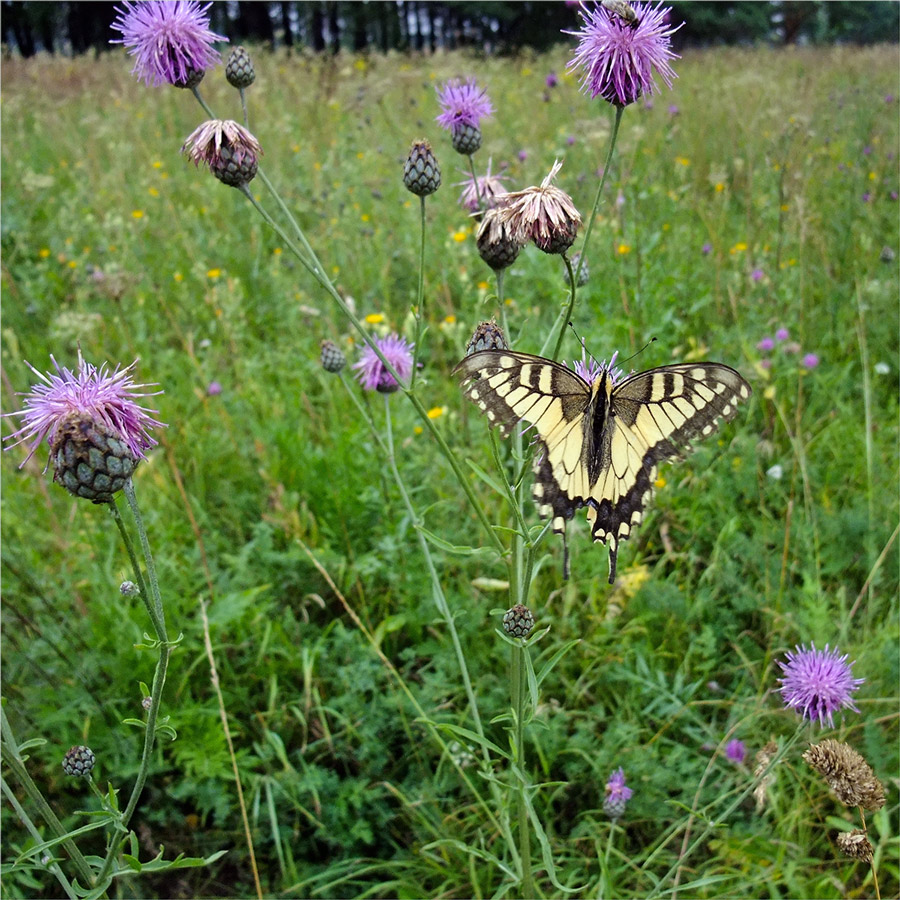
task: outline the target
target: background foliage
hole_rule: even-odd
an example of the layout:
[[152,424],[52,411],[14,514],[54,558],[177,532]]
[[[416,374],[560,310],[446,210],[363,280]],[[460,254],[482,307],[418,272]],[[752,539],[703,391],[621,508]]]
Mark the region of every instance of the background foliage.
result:
[[[180,738],[163,746],[136,817],[145,851],[230,852],[212,868],[140,883],[139,891],[165,896],[244,896],[253,893],[228,757],[204,653],[197,599],[209,596],[212,635],[266,892],[316,896],[491,896],[500,874],[461,851],[423,849],[439,836],[490,850],[496,836],[297,540],[309,545],[433,719],[465,725],[465,701],[409,521],[366,429],[337,381],[318,367],[319,339],[330,336],[353,354],[349,330],[240,195],[190,167],[177,151],[203,115],[186,92],[140,88],[119,54],[96,61],[8,60],[3,64],[3,380],[6,411],[33,379],[22,359],[48,370],[50,352],[62,363],[140,360],[138,376],[162,384],[158,405],[169,429],[136,477],[175,633],[184,631],[164,700]],[[888,805],[871,823],[885,897],[897,893],[897,505],[898,317],[897,238],[897,48],[864,50],[719,50],[684,54],[675,91],[628,109],[575,323],[595,356],[627,355],[658,337],[632,366],[706,357],[736,366],[754,383],[754,401],[689,463],[668,469],[652,514],[620,554],[621,583],[608,589],[604,548],[590,545],[583,521],[571,527],[572,581],[562,584],[560,547],[552,541],[532,601],[539,623],[552,626],[543,654],[580,639],[543,687],[543,705],[528,738],[535,779],[558,783],[536,795],[564,881],[594,897],[610,827],[602,812],[604,781],[621,764],[636,791],[604,869],[609,896],[641,896],[677,858],[682,838],[662,839],[692,809],[746,782],[756,749],[797,725],[778,703],[775,660],[797,642],[835,643],[856,662],[861,708],[838,728],[888,784]],[[492,282],[474,247],[472,223],[455,201],[463,163],[435,124],[435,85],[454,75],[476,75],[497,106],[476,162],[504,168],[510,189],[538,183],[557,156],[566,160],[559,182],[587,212],[610,126],[610,111],[582,98],[570,77],[547,89],[548,72],[564,73],[567,49],[499,61],[443,54],[420,62],[397,56],[312,58],[254,53],[259,80],[250,91],[252,128],[265,148],[264,163],[359,314],[385,317],[372,328],[407,328],[417,283],[418,205],[399,180],[410,140],[428,135],[443,165],[444,187],[428,201],[426,280],[430,326],[423,349],[425,395],[451,445],[483,467],[490,462],[486,426],[448,375],[476,323],[493,315]],[[94,800],[61,774],[60,757],[71,744],[89,743],[98,757],[97,780],[126,784],[137,765],[138,738],[118,724],[139,710],[138,680],[150,681],[153,659],[134,650],[146,626],[141,609],[118,594],[128,566],[106,514],[61,492],[17,451],[3,456],[4,696],[19,736],[49,739],[30,759],[32,773],[73,827]],[[858,896],[868,869],[837,860],[832,837],[844,812],[797,759],[780,769],[765,810],[743,809],[694,857],[692,896]],[[491,582],[505,572],[489,555],[438,555],[486,720],[507,709],[509,692]],[[428,529],[456,546],[479,541],[478,527],[439,457],[400,396],[391,400],[402,466]],[[517,348],[535,352],[566,293],[560,261],[527,248],[507,276],[508,311]],[[218,70],[201,87],[217,115],[239,117],[236,96]],[[53,895],[44,873],[31,882],[5,880],[5,896]],[[4,858],[27,843],[4,805]],[[739,767],[720,752],[731,736],[744,739],[752,756]],[[756,344],[783,326],[791,337],[766,353]]]

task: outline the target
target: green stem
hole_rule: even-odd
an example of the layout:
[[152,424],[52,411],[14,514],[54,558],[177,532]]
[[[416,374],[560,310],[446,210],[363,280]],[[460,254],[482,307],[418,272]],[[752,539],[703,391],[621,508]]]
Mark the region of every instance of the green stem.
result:
[[[0,704],[0,735],[2,739],[0,746],[3,762],[8,765],[12,773],[36,807],[40,815],[57,838],[64,838],[67,832],[47,802],[42,793],[31,777],[18,750],[18,744],[6,715],[5,708]],[[69,855],[84,882],[84,886],[91,886],[95,883],[93,871],[87,861],[71,838],[66,838],[61,841],[61,845]]]
[[415,389],[422,331],[422,323],[424,315],[424,277],[426,218],[425,196],[420,196],[420,244],[418,286],[415,317],[416,321],[416,327],[413,351],[413,366],[410,381],[410,390]]
[[[0,788],[14,810],[16,814],[31,835],[36,844],[41,844],[45,839],[19,802],[14,793],[4,778],[0,778]],[[49,870],[57,879],[66,895],[73,900],[77,900],[80,896],[74,889],[55,860],[46,865]]]
[[[576,284],[575,275],[567,255],[563,254],[562,258],[566,267],[570,286],[569,301],[564,309],[559,321],[560,325],[556,334],[556,338],[553,350],[550,358],[555,360],[559,354],[565,334],[565,328],[571,319],[576,299]],[[546,342],[545,346],[542,350],[542,356],[546,349]]]
[[150,548],[149,541],[137,501],[135,493],[133,480],[129,477],[123,489],[134,519],[138,533],[149,581],[153,605],[156,613],[154,624],[157,630],[157,637],[162,642],[168,642],[165,622],[165,618],[155,565]]
[[589,242],[595,222],[602,194],[608,176],[624,108],[617,105],[606,159],[585,233],[578,265],[573,275],[567,260],[566,261],[569,270],[572,293],[569,302],[558,318],[545,343],[545,348],[553,343],[556,349],[552,357],[555,359],[561,345],[563,335],[567,324],[570,319],[574,305],[576,286],[586,259]]
[[524,654],[528,651],[521,644],[511,648],[511,679],[512,703],[514,712],[515,734],[513,751],[514,757],[513,761],[521,776],[517,780],[517,800],[519,851],[521,859],[522,885],[522,897],[531,898],[535,896],[531,866],[531,826],[529,820],[527,804],[525,774],[524,717],[526,687]]

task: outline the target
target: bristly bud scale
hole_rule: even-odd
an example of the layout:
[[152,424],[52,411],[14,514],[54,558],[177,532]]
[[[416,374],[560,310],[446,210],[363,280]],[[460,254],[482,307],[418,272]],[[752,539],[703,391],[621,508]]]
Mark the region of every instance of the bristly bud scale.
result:
[[416,140],[412,145],[404,165],[403,176],[403,182],[407,189],[418,196],[424,197],[436,192],[441,183],[441,170],[428,140]]
[[347,361],[344,353],[336,343],[324,338],[321,342],[321,364],[325,371],[332,373],[339,373],[345,366]]
[[66,774],[70,776],[81,777],[85,777],[90,775],[95,765],[95,757],[93,752],[86,746],[80,745],[73,747],[67,751],[62,762],[62,766]]
[[453,127],[451,133],[451,143],[454,150],[463,155],[472,155],[482,146],[482,134],[479,126],[467,124],[460,124]]
[[505,350],[509,348],[502,330],[493,319],[489,321],[484,321],[478,325],[469,342],[466,349],[466,356],[485,350]]
[[50,452],[54,467],[54,480],[75,496],[97,503],[110,502],[114,494],[123,489],[140,461],[113,432],[88,414],[75,412],[61,421],[50,438]]
[[861,807],[868,810],[879,810],[885,803],[884,787],[862,755],[845,743],[831,739],[826,739],[817,744],[812,745],[803,753],[803,759],[822,776],[834,791],[841,803],[849,807]]
[[244,46],[239,46],[232,49],[226,64],[225,71],[227,82],[237,89],[248,88],[255,80],[255,71],[250,57]]
[[504,223],[497,209],[489,209],[483,217],[476,234],[476,246],[483,261],[493,269],[499,271],[512,265],[519,253],[522,245],[515,239],[509,226]]
[[525,605],[518,604],[505,613],[503,619],[503,627],[506,634],[512,637],[521,638],[525,639],[535,625],[535,618],[532,612]]

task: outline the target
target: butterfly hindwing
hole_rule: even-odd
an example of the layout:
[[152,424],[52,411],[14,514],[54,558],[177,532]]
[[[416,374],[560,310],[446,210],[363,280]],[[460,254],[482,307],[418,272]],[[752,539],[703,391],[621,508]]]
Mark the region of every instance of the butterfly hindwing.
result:
[[539,447],[535,453],[533,494],[541,517],[551,519],[555,531],[565,535],[565,524],[577,509],[586,506],[593,539],[607,544],[610,555],[610,583],[614,582],[618,542],[627,539],[642,519],[653,492],[660,462],[687,453],[691,441],[714,433],[719,419],[733,419],[738,403],[750,396],[750,386],[734,369],[717,363],[673,364],[633,375],[615,385],[610,372],[604,369],[591,385],[566,367],[541,357],[509,351],[482,351],[465,358],[454,371],[463,377],[465,392],[507,436],[514,423],[524,421],[534,428]]

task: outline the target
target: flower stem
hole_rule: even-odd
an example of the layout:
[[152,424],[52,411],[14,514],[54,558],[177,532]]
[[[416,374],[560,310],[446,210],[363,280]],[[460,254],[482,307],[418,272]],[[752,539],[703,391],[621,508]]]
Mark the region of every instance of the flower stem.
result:
[[524,654],[528,651],[521,644],[511,648],[511,685],[515,730],[513,753],[513,762],[520,773],[517,783],[517,803],[519,846],[521,861],[522,883],[522,896],[528,899],[535,896],[531,866],[531,827],[528,814],[526,793],[527,787],[525,778],[524,717],[526,686]]
[[[874,856],[874,853],[872,859],[870,862],[870,866],[873,878],[873,884],[876,896],[876,900],[881,900],[881,897]],[[863,833],[868,839],[868,832],[864,810],[860,805],[858,809],[860,815]]]
[[476,197],[479,209],[483,211],[484,209],[484,204],[480,189],[479,182],[475,172],[474,159],[472,154],[467,154],[470,170],[475,188]]
[[422,324],[424,313],[424,276],[426,217],[425,196],[420,196],[420,250],[418,284],[415,318],[416,322],[416,327],[413,351],[413,365],[410,380],[410,391],[415,388],[422,331]]

